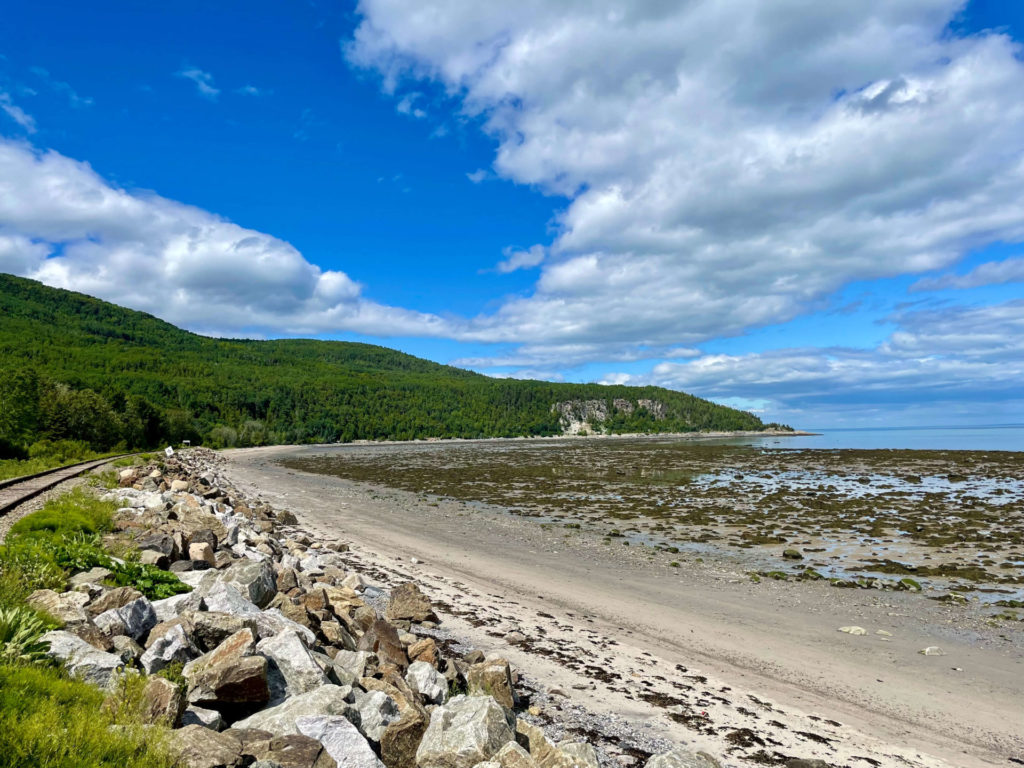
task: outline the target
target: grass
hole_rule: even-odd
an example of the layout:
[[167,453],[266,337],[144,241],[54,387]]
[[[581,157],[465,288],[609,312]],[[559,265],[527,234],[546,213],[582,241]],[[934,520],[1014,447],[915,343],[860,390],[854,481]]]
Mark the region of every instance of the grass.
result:
[[12,459],[0,460],[0,480],[30,475],[65,466],[91,460],[117,455],[123,451],[101,453],[91,450],[85,442],[63,440],[54,442],[42,441],[33,445],[29,450],[29,457],[25,459]]
[[70,679],[60,670],[46,667],[0,665],[0,768],[119,768],[130,765],[134,768],[171,768],[174,763],[164,747],[165,732],[157,728],[146,728],[138,719],[137,697],[121,692],[123,704],[115,698],[115,705],[104,707],[104,693],[86,683]]

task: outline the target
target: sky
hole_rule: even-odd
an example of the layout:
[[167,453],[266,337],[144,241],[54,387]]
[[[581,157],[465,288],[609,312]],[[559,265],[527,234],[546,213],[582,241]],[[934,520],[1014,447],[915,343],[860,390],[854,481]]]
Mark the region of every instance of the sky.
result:
[[312,337],[370,342],[495,376],[666,386],[807,428],[1024,423],[1024,5],[1003,0],[515,0],[363,0],[357,3],[295,2],[72,3],[40,0],[11,5],[0,20],[0,270],[103,298],[210,336]]

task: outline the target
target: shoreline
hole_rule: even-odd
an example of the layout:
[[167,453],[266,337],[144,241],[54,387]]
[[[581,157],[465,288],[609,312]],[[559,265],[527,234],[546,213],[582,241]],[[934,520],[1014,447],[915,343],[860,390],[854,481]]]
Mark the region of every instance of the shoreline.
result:
[[[1014,721],[1024,680],[1020,643],[1005,642],[962,609],[897,594],[852,593],[812,584],[751,584],[726,566],[707,562],[674,569],[650,553],[609,551],[580,536],[563,541],[523,521],[468,511],[463,503],[417,499],[415,494],[285,469],[273,460],[318,446],[286,446],[225,452],[227,470],[236,481],[297,514],[303,526],[322,534],[340,535],[356,544],[354,556],[379,569],[382,579],[413,574],[454,610],[450,623],[460,634],[510,653],[521,669],[536,670],[541,692],[561,687],[571,701],[613,714],[664,738],[722,754],[748,731],[766,747],[854,766],[860,757],[909,766],[987,766],[1021,756],[1024,745]],[[885,630],[890,636],[851,637],[836,630],[847,623]],[[512,628],[530,637],[529,648],[510,649],[498,638]],[[935,658],[918,655],[920,648],[941,645],[948,656]],[[709,722],[694,724],[689,712],[702,702]],[[566,652],[593,662],[573,669]],[[756,739],[741,756],[757,752]]]

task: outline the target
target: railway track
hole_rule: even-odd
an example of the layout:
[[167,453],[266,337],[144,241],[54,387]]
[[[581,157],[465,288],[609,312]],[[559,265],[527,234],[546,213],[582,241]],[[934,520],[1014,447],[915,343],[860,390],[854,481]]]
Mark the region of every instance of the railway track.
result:
[[22,503],[69,479],[76,477],[94,468],[131,454],[123,454],[79,463],[31,475],[0,481],[0,517]]

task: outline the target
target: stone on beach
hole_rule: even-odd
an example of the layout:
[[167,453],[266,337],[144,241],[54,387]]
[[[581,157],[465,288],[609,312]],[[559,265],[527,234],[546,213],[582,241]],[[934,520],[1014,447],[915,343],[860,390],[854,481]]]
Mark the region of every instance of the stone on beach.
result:
[[470,696],[460,695],[434,711],[416,754],[416,763],[422,768],[472,768],[478,763],[489,760],[506,744],[514,739],[504,708],[489,696]]

